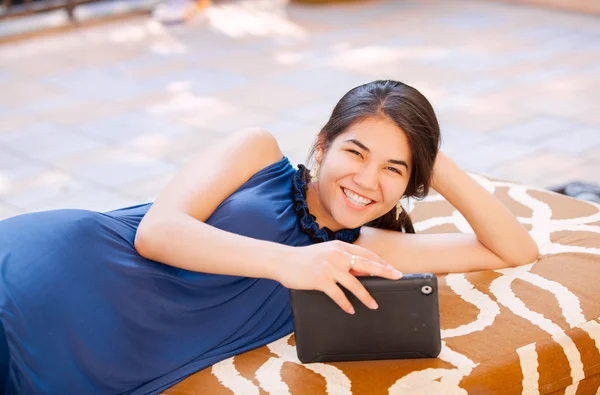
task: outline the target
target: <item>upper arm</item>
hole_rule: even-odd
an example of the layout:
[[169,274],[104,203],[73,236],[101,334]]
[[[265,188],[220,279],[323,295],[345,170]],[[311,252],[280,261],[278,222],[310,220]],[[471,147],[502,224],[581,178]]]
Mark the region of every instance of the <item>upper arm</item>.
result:
[[223,201],[261,169],[281,159],[283,155],[279,148],[276,139],[267,131],[256,128],[250,128],[236,132],[222,142],[200,153],[185,166],[164,189],[160,194],[149,211],[147,216],[151,216],[161,212],[171,212],[175,210],[185,213],[203,222],[207,220],[214,211]]
[[438,273],[467,272],[481,270],[492,270],[512,266],[504,261],[481,243],[474,234],[451,233],[433,234],[410,234],[362,226],[360,236],[355,243],[376,253],[392,265],[404,273],[414,273],[427,272]]

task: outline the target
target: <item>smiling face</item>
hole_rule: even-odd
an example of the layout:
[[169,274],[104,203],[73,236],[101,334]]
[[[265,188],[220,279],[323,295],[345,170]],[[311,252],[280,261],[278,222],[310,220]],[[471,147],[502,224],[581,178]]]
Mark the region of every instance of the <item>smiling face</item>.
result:
[[320,226],[336,231],[343,228],[355,228],[378,218],[393,209],[406,190],[412,170],[412,155],[407,136],[401,128],[387,118],[377,117],[364,120],[349,127],[334,140],[324,152],[319,146],[316,151],[315,159],[321,164],[317,184],[311,185],[307,194],[307,202],[311,213],[315,215]]

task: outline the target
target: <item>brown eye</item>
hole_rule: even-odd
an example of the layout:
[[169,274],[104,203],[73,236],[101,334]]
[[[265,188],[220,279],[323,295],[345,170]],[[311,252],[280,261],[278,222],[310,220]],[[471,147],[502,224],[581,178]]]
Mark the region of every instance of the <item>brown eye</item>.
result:
[[397,169],[393,167],[388,167],[388,169],[390,169],[392,171],[397,173],[398,174],[402,175],[402,173]]
[[356,155],[362,157],[362,154],[357,151],[353,150],[347,150],[347,151]]

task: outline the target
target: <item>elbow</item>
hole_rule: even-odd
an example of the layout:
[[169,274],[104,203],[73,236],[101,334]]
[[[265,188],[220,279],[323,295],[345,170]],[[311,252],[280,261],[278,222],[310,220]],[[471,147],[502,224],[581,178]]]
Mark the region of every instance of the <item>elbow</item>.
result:
[[156,221],[149,219],[146,215],[142,220],[138,226],[134,240],[134,247],[137,253],[146,259],[155,260],[153,251],[156,251],[156,234],[158,234]]
[[532,240],[528,245],[524,247],[519,249],[519,253],[517,254],[509,260],[507,260],[507,265],[510,267],[515,267],[533,263],[537,261],[539,257],[539,246]]

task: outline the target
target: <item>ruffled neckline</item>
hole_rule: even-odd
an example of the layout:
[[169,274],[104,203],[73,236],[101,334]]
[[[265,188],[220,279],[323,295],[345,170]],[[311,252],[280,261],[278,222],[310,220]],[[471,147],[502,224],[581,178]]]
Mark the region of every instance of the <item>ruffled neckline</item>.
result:
[[339,240],[351,243],[357,240],[360,234],[360,227],[352,229],[344,229],[334,232],[326,227],[320,228],[316,221],[316,217],[309,212],[306,200],[306,189],[308,181],[308,171],[304,165],[300,164],[292,180],[292,192],[293,204],[301,230],[309,236],[312,241],[317,242],[322,242],[334,240]]

